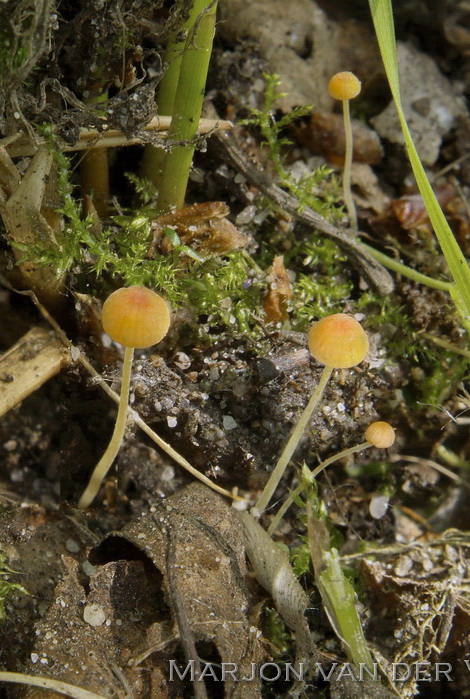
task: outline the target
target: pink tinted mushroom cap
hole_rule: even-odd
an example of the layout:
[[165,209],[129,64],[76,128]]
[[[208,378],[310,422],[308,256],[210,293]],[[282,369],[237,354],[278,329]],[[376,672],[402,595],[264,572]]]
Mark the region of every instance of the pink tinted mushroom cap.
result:
[[102,312],[102,323],[104,331],[115,341],[126,347],[141,348],[146,348],[158,343],[167,334],[170,324],[170,309],[167,301],[155,292],[142,286],[133,286],[116,290],[104,302]]
[[308,333],[308,344],[311,354],[319,363],[332,368],[349,368],[355,366],[364,360],[369,350],[369,342],[365,332],[357,320],[346,314],[340,313],[328,316],[315,323]]

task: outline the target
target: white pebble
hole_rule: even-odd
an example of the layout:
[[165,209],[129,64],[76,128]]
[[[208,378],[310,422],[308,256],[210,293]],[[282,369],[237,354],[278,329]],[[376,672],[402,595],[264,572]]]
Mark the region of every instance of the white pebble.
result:
[[384,495],[372,497],[369,506],[369,511],[371,516],[375,519],[381,519],[386,513],[388,509],[389,505],[389,497]]
[[65,545],[66,549],[71,553],[77,553],[80,549],[80,547],[78,543],[74,540],[70,538],[66,541]]
[[102,625],[106,619],[106,615],[104,610],[101,605],[95,604],[89,604],[85,606],[83,615],[84,621],[93,627],[97,627]]
[[232,416],[228,415],[224,415],[223,418],[223,425],[224,429],[228,431],[233,429],[237,427],[238,425],[237,423]]

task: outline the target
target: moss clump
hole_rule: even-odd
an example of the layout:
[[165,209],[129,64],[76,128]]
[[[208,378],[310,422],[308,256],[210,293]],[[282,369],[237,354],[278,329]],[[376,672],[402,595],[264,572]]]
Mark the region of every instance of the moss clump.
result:
[[286,129],[295,121],[311,113],[312,105],[304,105],[283,116],[277,120],[274,118],[275,102],[286,94],[279,91],[280,83],[279,75],[265,73],[266,87],[263,108],[251,110],[251,116],[241,123],[259,129],[263,138],[262,144],[267,147],[269,157],[281,184],[294,196],[298,199],[300,209],[308,206],[330,220],[338,219],[343,215],[339,200],[339,186],[332,169],[324,165],[317,167],[305,176],[295,178],[285,165],[283,153],[286,147],[291,145],[291,141],[285,136]]
[[[187,245],[175,245],[172,254],[164,255],[155,254],[152,260],[147,258],[149,242],[152,238],[152,221],[157,214],[149,205],[114,217],[112,226],[95,226],[91,216],[83,218],[80,203],[74,197],[74,188],[70,180],[70,164],[67,157],[53,147],[50,129],[42,130],[49,138],[58,172],[58,194],[62,202],[59,212],[64,218],[64,229],[57,246],[45,246],[40,243],[22,248],[23,260],[34,260],[35,264],[52,266],[59,276],[66,272],[73,272],[75,286],[79,288],[83,283],[89,292],[90,273],[95,275],[97,293],[102,283],[100,278],[105,275],[121,281],[123,286],[145,286],[162,291],[173,307],[177,308],[189,299],[195,314],[212,316],[211,324],[221,324],[247,331],[256,325],[255,316],[261,305],[263,285],[252,273],[249,262],[239,250],[222,256],[210,254],[203,257]],[[145,181],[133,177],[137,189],[142,192],[147,203],[152,191]]]
[[7,597],[15,591],[21,592],[25,594],[29,594],[24,587],[18,584],[10,582],[8,578],[14,571],[6,563],[7,558],[5,554],[0,551],[0,621],[4,619],[6,615],[5,610],[5,604]]

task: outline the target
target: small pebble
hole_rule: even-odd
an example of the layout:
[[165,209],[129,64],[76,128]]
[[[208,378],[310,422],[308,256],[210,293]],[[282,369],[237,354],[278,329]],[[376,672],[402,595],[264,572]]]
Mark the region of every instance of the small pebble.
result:
[[89,576],[93,575],[96,571],[97,570],[97,566],[92,565],[88,560],[85,560],[82,564],[82,569],[85,574],[85,575]]
[[83,617],[84,621],[93,627],[99,627],[104,623],[106,619],[106,615],[103,607],[97,604],[89,604],[84,607]]
[[80,547],[78,543],[74,540],[70,538],[66,541],[65,545],[66,549],[71,553],[77,553],[80,549]]
[[223,418],[223,425],[224,429],[228,431],[233,429],[237,427],[238,425],[237,423],[232,416],[228,415],[224,415]]
[[389,505],[389,497],[387,496],[381,495],[372,497],[369,506],[369,510],[370,514],[373,518],[378,520],[382,518],[386,513],[388,509]]

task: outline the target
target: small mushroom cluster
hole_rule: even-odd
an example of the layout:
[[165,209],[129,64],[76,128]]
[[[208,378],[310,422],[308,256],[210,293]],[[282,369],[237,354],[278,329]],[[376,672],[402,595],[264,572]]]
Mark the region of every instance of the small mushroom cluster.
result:
[[[310,418],[318,405],[334,369],[344,369],[351,368],[361,363],[367,356],[369,349],[368,338],[360,323],[353,317],[343,313],[339,313],[325,317],[314,324],[308,333],[308,345],[312,357],[324,366],[319,382],[293,431],[254,508],[254,514],[259,515],[265,510],[291,459]],[[358,451],[372,445],[382,448],[390,447],[394,440],[394,429],[386,422],[374,422],[368,428],[365,435],[367,441],[352,451]],[[311,475],[315,476],[332,461],[322,463]],[[282,510],[282,515],[293,501],[290,497]],[[342,453],[331,460],[346,455]]]
[[[103,305],[102,322],[104,331],[116,342],[124,346],[124,353],[120,399],[115,426],[109,445],[93,471],[89,482],[78,503],[79,508],[84,509],[91,505],[119,450],[123,439],[127,417],[131,374],[134,349],[150,347],[161,341],[169,330],[171,315],[168,303],[154,291],[141,286],[133,286],[119,289],[112,293]],[[326,316],[313,325],[308,334],[308,345],[312,357],[324,367],[318,383],[307,405],[301,415],[255,507],[256,514],[261,514],[266,508],[293,455],[302,434],[313,412],[320,402],[327,384],[335,369],[347,369],[362,363],[369,350],[368,338],[360,323],[353,317],[343,313]],[[325,461],[312,471],[313,477],[332,462],[348,454],[373,446],[386,449],[393,444],[395,437],[394,429],[387,422],[377,421],[370,424],[365,433],[365,442],[342,452]],[[277,523],[293,501],[290,497],[279,512],[271,527]]]

